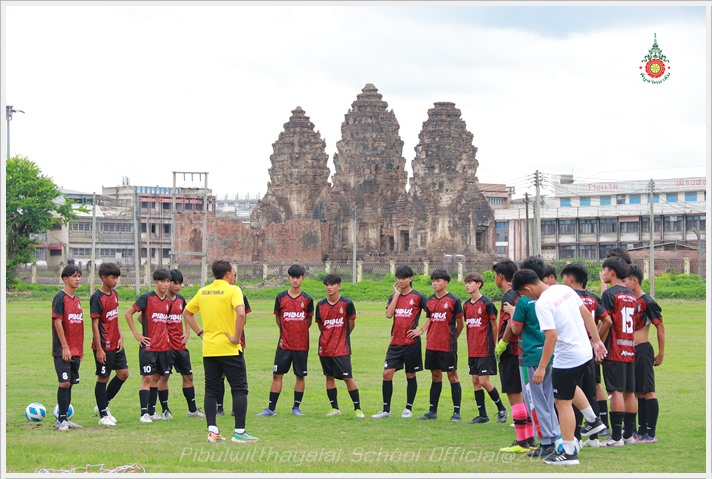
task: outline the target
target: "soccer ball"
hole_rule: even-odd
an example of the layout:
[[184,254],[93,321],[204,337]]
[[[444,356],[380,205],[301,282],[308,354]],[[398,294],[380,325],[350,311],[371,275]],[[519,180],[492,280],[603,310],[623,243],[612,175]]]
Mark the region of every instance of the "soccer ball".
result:
[[[71,419],[74,413],[73,407],[70,403],[67,413],[67,419]],[[56,419],[59,419],[59,406],[55,405],[53,412]]]
[[46,415],[46,409],[44,405],[37,402],[33,402],[26,407],[24,412],[26,419],[34,422],[38,422],[43,420]]
[[[555,442],[555,449],[557,454],[564,454],[563,440],[560,436]],[[574,450],[577,455],[579,453],[581,448],[581,444],[579,440],[575,438],[574,443]]]

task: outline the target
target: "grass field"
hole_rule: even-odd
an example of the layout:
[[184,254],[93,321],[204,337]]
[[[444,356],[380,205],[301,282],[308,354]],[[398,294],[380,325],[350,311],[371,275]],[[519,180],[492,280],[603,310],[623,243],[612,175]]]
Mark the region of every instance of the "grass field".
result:
[[[84,362],[81,367],[81,383],[73,388],[74,420],[85,428],[62,433],[55,431],[53,417],[35,425],[23,418],[24,407],[32,401],[42,402],[50,412],[56,402],[56,378],[50,353],[50,305],[48,301],[12,300],[6,304],[6,473],[29,473],[39,469],[66,469],[101,463],[108,468],[137,463],[148,473],[468,473],[548,473],[564,471],[521,456],[497,452],[514,439],[514,430],[507,424],[466,425],[466,421],[477,414],[466,362],[465,336],[460,338],[460,379],[463,386],[462,424],[447,422],[451,412],[450,388],[445,384],[440,403],[440,419],[432,422],[398,418],[405,402],[405,377],[401,370],[394,378],[393,417],[385,420],[357,419],[352,415],[352,404],[343,384],[338,384],[342,417],[324,417],[330,408],[316,351],[318,328],[312,327],[307,387],[302,406],[305,417],[291,417],[293,376],[287,374],[275,417],[255,417],[266,405],[271,379],[272,362],[278,334],[272,313],[273,301],[253,300],[246,330],[248,377],[250,387],[247,429],[261,440],[252,444],[206,444],[206,422],[186,416],[187,409],[178,378],[171,379],[170,406],[176,419],[149,424],[139,424],[138,388],[139,384],[137,344],[122,319],[131,376],[110,407],[119,424],[114,428],[100,428],[92,412],[94,404],[94,361],[89,347],[92,334],[87,326]],[[659,443],[608,449],[584,449],[580,455],[581,466],[566,468],[566,473],[661,473],[705,473],[706,456],[706,307],[704,302],[662,302],[667,338],[665,361],[656,371],[657,389],[660,402]],[[391,326],[384,314],[385,303],[357,302],[357,325],[352,335],[354,378],[359,386],[363,410],[369,416],[381,409],[381,372]],[[203,380],[200,340],[193,334],[189,340],[199,404],[203,402]],[[428,371],[418,374],[419,389],[413,412],[418,416],[427,410],[430,379]],[[233,417],[218,417],[218,424],[225,433],[231,431]],[[487,397],[487,410],[493,418],[495,407]],[[120,306],[122,314],[131,304],[124,300]]]

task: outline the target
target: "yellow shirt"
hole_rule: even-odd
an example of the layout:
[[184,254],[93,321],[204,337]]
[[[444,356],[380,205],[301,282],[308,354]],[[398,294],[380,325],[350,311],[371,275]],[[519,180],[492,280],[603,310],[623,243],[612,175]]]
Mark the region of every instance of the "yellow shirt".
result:
[[240,288],[222,279],[216,279],[211,284],[200,289],[187,305],[186,309],[194,314],[200,309],[204,333],[203,338],[203,357],[226,356],[238,356],[242,350],[241,344],[232,344],[225,334],[233,335],[235,333],[236,307],[244,304],[243,294]]

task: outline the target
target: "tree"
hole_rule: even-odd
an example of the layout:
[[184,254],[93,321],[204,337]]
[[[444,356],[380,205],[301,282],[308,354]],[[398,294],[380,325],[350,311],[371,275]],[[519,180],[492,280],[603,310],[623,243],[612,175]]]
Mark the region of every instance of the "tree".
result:
[[6,162],[6,275],[8,288],[14,284],[16,268],[22,264],[32,262],[35,243],[30,235],[44,233],[56,225],[63,224],[77,217],[72,210],[71,203],[62,194],[51,178],[44,175],[36,164],[23,156],[15,156]]

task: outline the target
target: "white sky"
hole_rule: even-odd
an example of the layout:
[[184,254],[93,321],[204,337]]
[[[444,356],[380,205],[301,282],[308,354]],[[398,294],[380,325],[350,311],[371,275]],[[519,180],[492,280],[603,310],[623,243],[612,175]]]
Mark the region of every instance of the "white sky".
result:
[[[221,2],[208,5],[52,3],[3,2],[2,101],[26,112],[16,113],[11,123],[11,154],[25,154],[62,188],[99,193],[102,186],[118,186],[127,175],[132,185],[172,185],[172,171],[208,171],[209,186],[218,197],[266,193],[272,148],[295,106],[302,106],[326,142],[331,170],[345,114],[366,83],[374,83],[398,119],[408,170],[428,109],[437,101],[455,102],[474,137],[480,182],[513,184],[521,194],[536,169],[546,173],[572,173],[580,181],[595,181],[704,176],[710,155],[706,149],[709,59],[706,52],[708,2],[649,4],[590,3],[585,6],[525,6],[464,3],[437,4],[399,2],[387,4],[262,5]],[[642,82],[639,68],[653,41],[653,33],[669,62],[671,77],[659,86]],[[6,152],[6,123],[3,117],[3,156]]]

